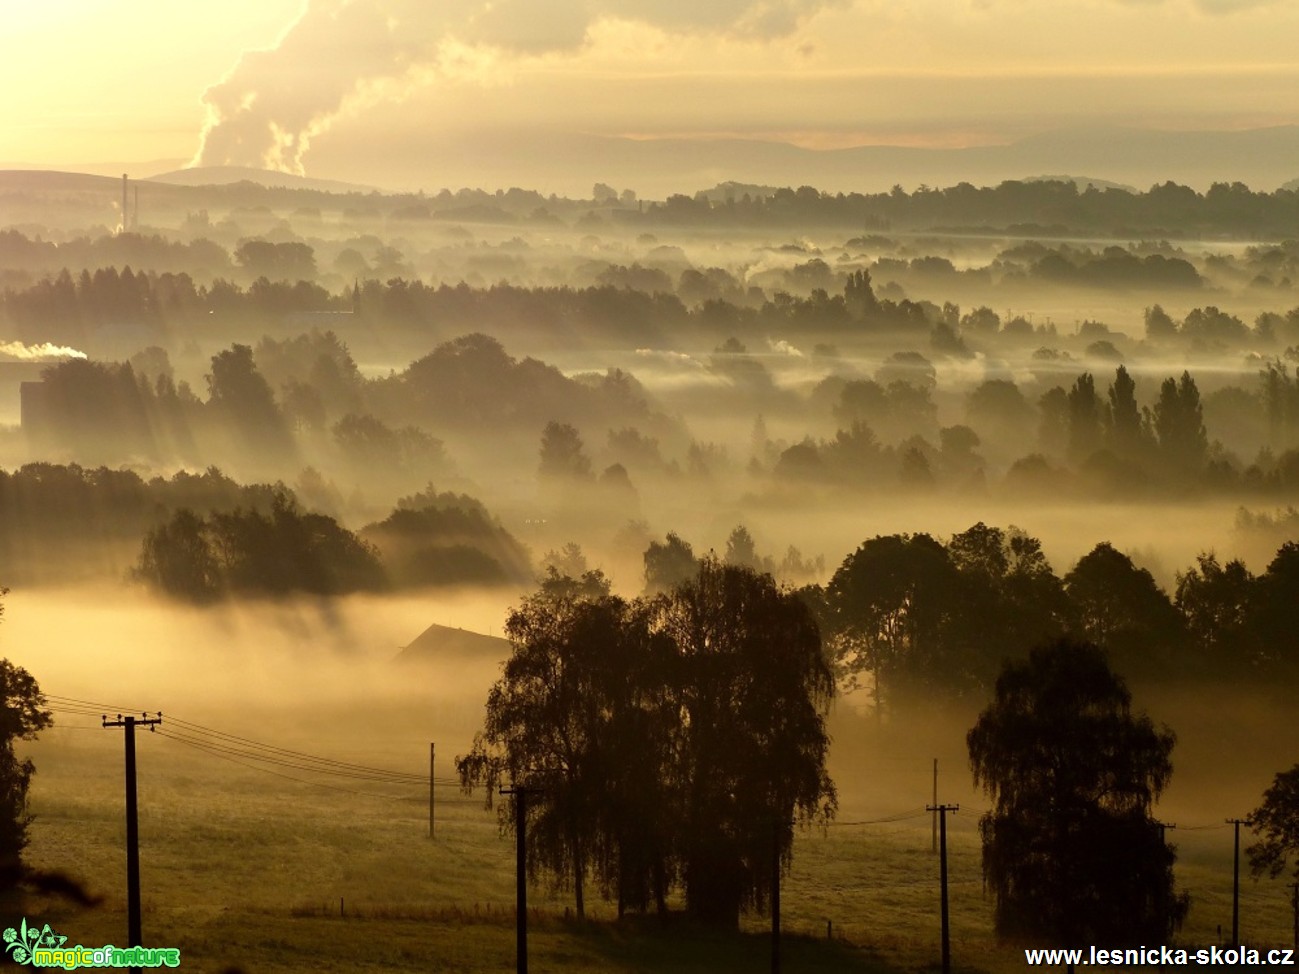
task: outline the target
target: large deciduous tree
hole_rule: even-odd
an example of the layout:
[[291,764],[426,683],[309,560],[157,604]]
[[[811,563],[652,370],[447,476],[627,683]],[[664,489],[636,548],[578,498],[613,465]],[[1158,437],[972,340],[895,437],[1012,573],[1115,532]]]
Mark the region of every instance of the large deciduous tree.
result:
[[[531,803],[527,832],[527,856],[530,873],[542,870],[573,886],[578,917],[585,915],[585,886],[606,817],[604,804],[618,749],[609,725],[622,689],[616,680],[627,652],[622,644],[627,604],[611,594],[600,575],[590,572],[583,582],[554,576],[508,616],[505,629],[514,649],[502,676],[489,693],[486,723],[468,755],[456,761],[464,785],[486,784],[489,804],[498,786],[507,783],[543,791],[541,799]],[[513,800],[501,809],[503,825],[513,822]]]
[[1136,566],[1130,557],[1103,541],[1081,558],[1064,577],[1064,587],[1074,607],[1078,634],[1095,643],[1108,652],[1120,671],[1130,675],[1156,673],[1182,661],[1174,655],[1184,646],[1184,624],[1172,603],[1147,570]]
[[943,655],[945,621],[956,605],[957,571],[944,547],[927,534],[880,536],[868,540],[846,558],[827,586],[827,600],[835,630],[835,656],[842,675],[850,681],[859,674],[868,673],[877,714],[882,714],[891,692],[907,675],[933,671]]
[[743,906],[762,908],[773,886],[772,855],[774,838],[783,869],[790,863],[794,822],[829,818],[836,806],[836,793],[825,766],[829,743],[823,715],[835,688],[832,673],[822,654],[819,630],[807,606],[792,594],[778,589],[770,576],[704,558],[695,577],[651,604],[651,627],[667,638],[675,653],[669,691],[677,717],[672,731],[674,762],[664,771],[682,816],[677,848],[689,914],[701,921],[734,927]]
[[28,827],[31,820],[27,802],[28,787],[35,769],[30,759],[20,759],[14,750],[15,741],[31,739],[52,723],[51,713],[45,708],[45,698],[34,678],[24,669],[5,659],[0,659],[0,892],[7,892],[23,875],[22,854],[28,842]]
[[[488,786],[489,799],[499,784],[510,782],[543,792],[529,808],[527,857],[530,867],[574,888],[579,916],[584,912],[586,882],[593,874],[622,909],[660,906],[674,882],[684,883],[688,912],[703,922],[734,926],[744,906],[762,907],[773,885],[773,844],[783,870],[790,864],[793,825],[833,814],[836,793],[824,766],[828,744],[823,715],[834,686],[815,621],[804,604],[764,575],[708,557],[689,580],[654,598],[628,603],[611,595],[598,572],[573,580],[552,570],[540,589],[511,614],[506,627],[515,651],[488,697],[486,727],[457,766],[464,787]],[[503,828],[513,829],[513,804],[501,807]]]
[[1172,731],[1157,727],[1143,714],[1132,714],[1130,694],[1096,645],[1063,639],[1034,649],[1027,660],[1008,664],[998,679],[993,700],[967,737],[974,780],[990,796],[994,807],[980,819],[985,877],[996,898],[995,925],[1000,938],[1061,945],[1162,943],[1181,923],[1189,901],[1175,892],[1173,882],[1174,849],[1166,843],[1150,811],[1171,776]]

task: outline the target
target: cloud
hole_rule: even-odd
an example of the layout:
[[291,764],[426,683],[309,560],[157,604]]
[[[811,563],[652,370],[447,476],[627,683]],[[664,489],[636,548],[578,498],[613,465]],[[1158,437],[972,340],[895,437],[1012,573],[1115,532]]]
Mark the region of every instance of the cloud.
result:
[[1213,14],[1230,14],[1249,9],[1276,5],[1279,0],[1195,0],[1195,6],[1205,12]]
[[[1190,0],[1191,5],[1202,12],[1213,15],[1226,15],[1240,12],[1246,10],[1276,5],[1282,0]],[[1135,7],[1155,7],[1167,5],[1171,0],[1116,0],[1120,5]]]
[[548,0],[451,0],[431,5],[424,0],[309,0],[303,12],[272,50],[246,52],[231,72],[204,94],[209,113],[195,164],[256,166],[300,173],[312,139],[328,129],[341,114],[439,77],[454,76],[467,46],[525,56],[575,52],[586,43],[591,25],[605,19],[639,21],[673,33],[717,33],[756,40],[787,35],[810,15],[825,7],[846,5],[850,0]]

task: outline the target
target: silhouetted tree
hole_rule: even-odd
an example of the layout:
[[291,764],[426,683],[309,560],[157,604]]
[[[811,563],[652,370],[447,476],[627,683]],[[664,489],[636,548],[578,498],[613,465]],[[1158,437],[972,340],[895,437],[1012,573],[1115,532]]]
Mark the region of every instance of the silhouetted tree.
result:
[[854,319],[861,320],[871,318],[879,312],[879,304],[873,290],[870,274],[866,269],[859,269],[850,273],[845,284],[844,297],[845,306]]
[[1140,458],[1147,445],[1148,433],[1135,397],[1135,382],[1121,364],[1116,371],[1115,378],[1108,392],[1109,408],[1108,447],[1116,456],[1128,461]]
[[1077,633],[1101,646],[1124,672],[1153,673],[1172,663],[1171,653],[1182,644],[1182,621],[1172,603],[1147,570],[1136,567],[1130,558],[1107,542],[1101,542],[1082,558],[1063,578],[1065,590],[1076,614]]
[[[1299,855],[1299,764],[1288,771],[1276,773],[1272,785],[1264,792],[1262,804],[1249,815],[1248,826],[1261,838],[1245,849],[1249,858],[1251,871],[1256,878],[1265,874],[1276,878],[1290,865],[1291,857]],[[1297,879],[1299,879],[1299,857],[1295,861]]]
[[588,563],[586,557],[579,544],[575,542],[568,542],[559,550],[548,550],[541,560],[541,567],[548,573],[552,572],[559,577],[580,578],[588,571]]
[[[594,872],[608,896],[616,893],[620,908],[646,908],[652,900],[663,910],[672,882],[683,881],[689,913],[701,921],[734,926],[744,905],[761,906],[771,888],[773,837],[784,869],[790,862],[793,823],[831,816],[836,796],[824,766],[828,744],[823,715],[834,688],[814,621],[802,602],[776,588],[770,577],[710,559],[672,592],[630,605],[608,594],[608,582],[596,571],[574,580],[551,569],[540,590],[510,615],[506,628],[514,648],[503,676],[489,693],[486,724],[469,754],[456,760],[464,787],[487,786],[489,805],[498,784],[510,783],[544,790],[530,806],[528,867],[574,887],[579,916],[585,912],[585,880]],[[502,826],[512,828],[512,806],[501,810]]]
[[1266,659],[1265,650],[1255,642],[1255,629],[1249,625],[1256,587],[1255,578],[1242,561],[1234,559],[1222,565],[1213,553],[1197,556],[1197,565],[1176,576],[1175,604],[1185,620],[1188,634],[1194,641],[1200,663],[1209,673],[1239,678],[1246,673],[1256,672]]
[[[464,788],[485,786],[489,808],[499,785],[507,784],[544,790],[530,805],[527,853],[529,872],[545,871],[573,886],[577,916],[585,917],[585,884],[601,842],[601,830],[609,820],[606,805],[613,783],[620,775],[635,772],[616,763],[611,715],[630,688],[616,678],[616,669],[632,655],[623,645],[626,602],[607,593],[593,595],[555,585],[526,598],[508,617],[505,629],[514,651],[489,695],[484,730],[475,737],[472,751],[455,762]],[[513,798],[500,809],[503,828],[514,828]]]
[[1165,341],[1177,338],[1178,334],[1177,325],[1160,305],[1156,304],[1145,309],[1144,324],[1147,338],[1153,341]]
[[923,683],[941,682],[951,673],[945,670],[945,632],[948,620],[958,604],[958,574],[945,548],[927,534],[880,536],[867,540],[845,559],[827,586],[827,601],[833,622],[832,641],[837,671],[850,685],[864,674],[868,675],[877,714],[882,714],[898,684],[909,679]]
[[263,277],[275,281],[297,282],[314,280],[316,273],[314,250],[306,243],[294,242],[271,243],[263,240],[245,240],[235,249],[234,259],[253,278]]
[[1251,602],[1250,626],[1256,644],[1265,655],[1262,664],[1264,672],[1274,676],[1292,678],[1299,672],[1299,632],[1294,624],[1294,608],[1299,602],[1299,543],[1288,541],[1281,546],[1263,574],[1257,577]]
[[300,512],[292,496],[277,490],[267,512],[239,509],[229,512],[213,512],[208,520],[199,520],[190,510],[179,510],[170,521],[146,534],[136,572],[138,578],[170,595],[198,602],[209,601],[221,592],[258,596],[276,596],[304,593],[327,595],[382,588],[387,580],[375,549],[326,515]]
[[794,821],[825,820],[833,814],[837,796],[824,765],[829,743],[823,717],[834,690],[834,680],[822,653],[819,630],[807,606],[792,594],[780,591],[769,576],[708,558],[701,561],[697,575],[650,605],[651,630],[669,640],[674,655],[669,693],[678,719],[672,728],[671,763],[666,770],[671,798],[681,817],[676,843],[689,914],[704,922],[735,926],[743,906],[763,907],[772,886],[773,829],[782,870],[789,869]]
[[576,428],[569,424],[552,421],[545,426],[541,437],[539,476],[544,479],[554,480],[592,480],[592,462],[585,452],[584,445]]
[[697,570],[698,564],[691,545],[673,532],[668,532],[664,542],[651,541],[643,555],[646,594],[655,595],[669,590],[693,576]]
[[946,547],[960,577],[959,602],[953,606],[948,641],[955,644],[950,652],[951,665],[965,668],[965,680],[953,679],[951,685],[990,685],[1004,659],[1021,657],[1027,648],[1060,637],[1067,628],[1070,607],[1062,585],[1042,551],[1040,541],[1018,528],[1001,529],[979,522],[951,538]]
[[1165,843],[1150,811],[1170,778],[1173,733],[1132,712],[1130,694],[1096,645],[1062,640],[1034,649],[1027,660],[1007,664],[997,681],[993,702],[982,713],[967,739],[974,780],[993,800],[993,808],[980,819],[985,877],[996,898],[995,921],[999,937],[1069,947],[1100,943],[1128,945],[1165,942],[1185,916],[1188,900],[1173,890],[1174,849]]
[[1100,448],[1103,442],[1104,419],[1102,403],[1095,391],[1094,379],[1089,372],[1078,377],[1068,394],[1068,456],[1076,463],[1087,459]]
[[1005,379],[986,380],[973,390],[967,398],[966,411],[968,422],[986,438],[1011,440],[1018,449],[1029,442],[1034,430],[1035,410],[1012,380]]
[[283,415],[276,403],[270,386],[257,369],[250,346],[235,344],[211,358],[211,373],[206,377],[209,389],[209,407],[219,417],[229,423],[244,443],[264,457],[280,457],[293,450],[293,442]]
[[[45,708],[46,700],[34,678],[24,669],[5,659],[0,659],[0,893],[8,894],[23,874],[22,854],[28,843],[28,828],[31,822],[27,798],[30,782],[35,769],[31,759],[19,759],[14,749],[15,741],[32,739],[52,723],[51,712]],[[0,596],[8,591],[0,588]]]
[[212,549],[207,526],[202,519],[188,509],[181,509],[174,514],[171,520],[154,528],[145,535],[135,577],[166,592],[193,602],[208,602],[220,595],[223,581],[220,565]]
[[753,537],[745,526],[739,525],[729,534],[723,560],[725,564],[747,568],[757,571],[764,570],[763,559],[758,555]]
[[1203,467],[1207,451],[1207,439],[1199,393],[1194,379],[1185,370],[1180,380],[1166,379],[1161,385],[1160,396],[1153,409],[1153,426],[1163,458],[1170,471],[1183,475],[1198,473]]
[[[360,536],[379,550],[395,583],[405,585],[496,585],[525,582],[535,577],[527,550],[474,498],[431,490],[399,501],[397,507],[382,521],[361,528]],[[577,578],[586,570],[584,566],[571,572]]]
[[1042,452],[1057,456],[1063,455],[1070,440],[1070,402],[1069,395],[1061,386],[1055,386],[1042,395],[1038,400],[1039,420],[1037,439]]

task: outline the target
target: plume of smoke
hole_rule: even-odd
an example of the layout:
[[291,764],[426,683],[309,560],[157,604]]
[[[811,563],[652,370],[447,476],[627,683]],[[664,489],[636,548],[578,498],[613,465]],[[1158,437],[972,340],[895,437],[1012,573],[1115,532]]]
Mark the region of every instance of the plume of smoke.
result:
[[0,360],[16,361],[54,361],[70,358],[87,359],[87,354],[74,348],[54,345],[48,342],[30,346],[20,342],[0,343]]
[[758,39],[785,35],[819,8],[845,5],[849,0],[585,0],[446,0],[432,5],[423,0],[308,0],[303,13],[272,50],[247,51],[229,74],[205,93],[208,116],[194,165],[247,165],[303,174],[303,159],[313,138],[329,128],[342,115],[384,95],[449,73],[457,52],[467,47],[524,56],[578,51],[586,41],[590,27],[602,19],[640,21],[671,32],[711,32]]

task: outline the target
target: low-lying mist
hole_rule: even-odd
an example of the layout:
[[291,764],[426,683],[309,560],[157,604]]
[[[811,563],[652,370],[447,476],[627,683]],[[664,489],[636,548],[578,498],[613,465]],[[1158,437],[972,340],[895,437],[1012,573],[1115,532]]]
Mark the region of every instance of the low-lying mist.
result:
[[[352,752],[402,750],[395,741],[411,742],[409,760],[417,771],[429,741],[442,741],[446,757],[465,749],[481,721],[488,687],[499,674],[498,660],[487,655],[450,654],[411,662],[397,661],[401,651],[433,623],[499,635],[507,607],[499,594],[462,591],[436,596],[351,596],[327,600],[257,601],[198,608],[106,586],[14,591],[7,597],[0,639],[6,657],[35,675],[47,695],[108,705],[126,711],[154,711],[238,735],[344,759]],[[64,726],[97,726],[99,722],[83,715],[62,715],[56,698],[54,727],[37,746],[58,744]]]

